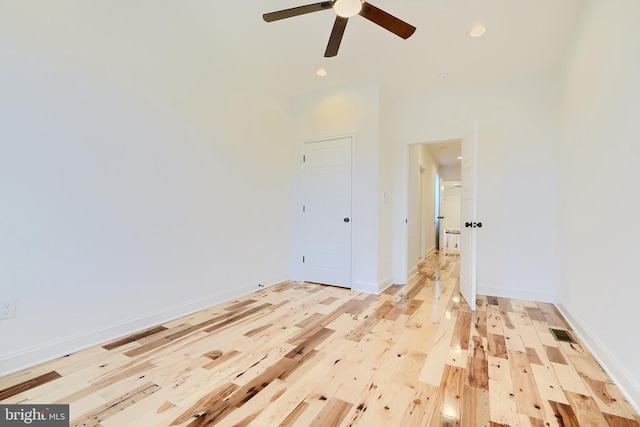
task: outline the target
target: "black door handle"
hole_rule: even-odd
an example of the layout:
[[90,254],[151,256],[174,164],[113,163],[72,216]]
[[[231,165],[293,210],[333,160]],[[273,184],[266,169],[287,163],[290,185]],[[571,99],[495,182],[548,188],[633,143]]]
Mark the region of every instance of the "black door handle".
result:
[[347,216],[347,218],[345,218],[342,220],[346,223],[350,222],[350,220]]
[[476,223],[478,224],[474,224],[474,228],[476,225],[479,229],[480,228],[482,227],[482,223],[480,222]]
[[472,223],[470,222],[465,222],[465,227],[468,228],[472,227]]
[[482,228],[482,223],[480,222],[465,222],[465,227],[468,228]]

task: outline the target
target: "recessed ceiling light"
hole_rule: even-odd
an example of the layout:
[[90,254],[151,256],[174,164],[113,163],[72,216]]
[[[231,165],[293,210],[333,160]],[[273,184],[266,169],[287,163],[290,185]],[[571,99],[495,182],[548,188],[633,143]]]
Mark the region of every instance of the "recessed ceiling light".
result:
[[443,80],[447,79],[449,75],[447,72],[442,72],[438,74],[438,77]]
[[471,37],[479,37],[486,33],[486,27],[482,25],[476,25],[471,29],[470,33],[469,33]]
[[326,69],[322,68],[319,68],[316,72],[317,76],[323,77],[327,76],[328,73]]

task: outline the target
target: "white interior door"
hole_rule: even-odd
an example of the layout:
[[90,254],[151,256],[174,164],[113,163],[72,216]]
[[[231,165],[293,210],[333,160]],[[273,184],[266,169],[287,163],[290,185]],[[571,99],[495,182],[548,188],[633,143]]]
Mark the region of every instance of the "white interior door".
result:
[[452,187],[445,183],[444,200],[444,216],[443,220],[444,228],[460,228],[461,198],[461,187]]
[[460,264],[460,292],[473,311],[476,307],[476,259],[477,215],[477,139],[478,127],[476,122],[471,136],[463,139],[461,148],[462,154],[462,164],[461,169],[462,181],[461,204],[461,220],[462,224],[461,231]]
[[303,208],[304,215],[305,247],[303,260],[304,264],[304,281],[351,288],[351,152],[352,141],[350,136],[329,140],[306,143],[304,147],[304,167],[305,201]]

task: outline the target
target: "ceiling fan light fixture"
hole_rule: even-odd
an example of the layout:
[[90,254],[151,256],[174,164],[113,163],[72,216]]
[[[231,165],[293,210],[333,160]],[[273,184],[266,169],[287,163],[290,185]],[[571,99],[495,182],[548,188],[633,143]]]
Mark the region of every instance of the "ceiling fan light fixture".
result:
[[344,18],[348,18],[352,17],[356,15],[360,12],[362,8],[362,4],[360,0],[337,0],[334,5],[333,8],[337,15]]

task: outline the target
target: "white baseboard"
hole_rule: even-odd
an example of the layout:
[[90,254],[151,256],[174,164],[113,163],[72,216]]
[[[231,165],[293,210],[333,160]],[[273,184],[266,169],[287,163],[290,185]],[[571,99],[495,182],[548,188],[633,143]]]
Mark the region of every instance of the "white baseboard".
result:
[[437,249],[436,250],[435,244],[433,247],[427,250],[425,255],[424,258],[426,258],[435,253]]
[[388,277],[381,281],[378,287],[379,291],[378,293],[382,293],[383,292],[393,284],[393,280],[391,276],[388,276]]
[[416,265],[409,270],[407,275],[408,279],[408,283],[418,272],[418,266]]
[[630,404],[638,414],[640,412],[640,383],[619,361],[587,326],[585,322],[572,310],[557,297],[555,304],[556,306],[575,332],[607,373],[620,389]]
[[377,283],[373,283],[360,281],[355,281],[353,285],[352,286],[352,291],[373,294],[379,294],[380,292],[379,287]]
[[476,293],[479,295],[483,295],[499,297],[542,302],[553,303],[555,300],[554,296],[551,292],[547,292],[538,290],[522,289],[513,289],[511,288],[507,289],[494,285],[481,283],[477,283],[476,288]]
[[72,335],[56,340],[27,348],[14,352],[0,355],[0,377],[73,353],[123,337],[170,321],[210,307],[266,288],[290,279],[280,276],[259,282],[265,287],[258,288],[254,285],[240,287],[231,291],[200,299],[178,304],[147,314],[115,323],[81,334]]

